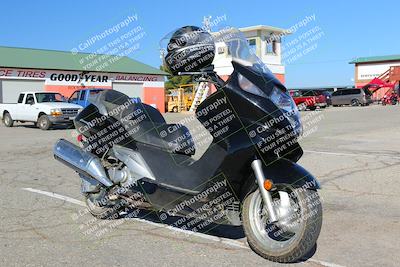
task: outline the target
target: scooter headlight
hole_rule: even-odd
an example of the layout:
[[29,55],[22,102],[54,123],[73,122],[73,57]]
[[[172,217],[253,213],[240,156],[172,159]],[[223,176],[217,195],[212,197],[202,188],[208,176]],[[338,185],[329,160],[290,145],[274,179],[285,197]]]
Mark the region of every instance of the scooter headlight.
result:
[[274,87],[271,93],[270,97],[271,101],[281,109],[282,109],[287,112],[291,112],[297,110],[296,104],[294,102],[291,96],[285,92],[281,90],[276,87]]
[[290,95],[276,87],[274,87],[269,97],[266,94],[250,81],[242,75],[238,73],[238,82],[241,89],[249,93],[270,99],[279,109],[283,110],[285,118],[287,118],[296,134],[299,137],[302,133],[302,125],[300,119],[300,115],[296,105],[294,101]]
[[291,96],[286,92],[283,91],[276,87],[274,87],[269,98],[277,107],[284,111],[284,116],[287,118],[291,125],[298,137],[302,134],[302,126],[299,112],[295,103]]
[[238,82],[241,89],[249,93],[263,97],[267,97],[267,95],[255,85],[241,74],[238,74]]

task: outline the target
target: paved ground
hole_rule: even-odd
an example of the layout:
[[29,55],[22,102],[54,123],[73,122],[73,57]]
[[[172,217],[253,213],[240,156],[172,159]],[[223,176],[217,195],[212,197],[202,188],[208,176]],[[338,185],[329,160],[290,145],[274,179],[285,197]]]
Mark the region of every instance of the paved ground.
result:
[[[207,235],[192,235],[182,232],[178,232],[148,221],[126,220],[116,220],[103,227],[111,230],[98,238],[85,234],[85,223],[93,219],[88,215],[75,217],[78,212],[84,210],[80,202],[72,199],[82,200],[79,191],[79,180],[73,172],[53,159],[51,151],[53,143],[59,138],[74,139],[72,130],[59,129],[45,132],[29,126],[19,125],[13,128],[0,127],[0,206],[0,266],[196,266],[282,266],[264,260],[246,248],[241,228],[218,229]],[[400,261],[398,250],[400,249],[400,198],[398,194],[400,187],[398,182],[400,170],[400,106],[354,107],[332,108],[319,112],[303,112],[302,117],[316,124],[301,143],[306,152],[300,163],[321,180],[323,188],[320,192],[323,198],[324,221],[316,252],[308,261],[299,264],[307,266],[396,266]],[[168,115],[168,120],[177,121],[184,115]],[[60,195],[43,195],[47,192],[53,192]],[[218,238],[221,236],[229,237],[235,241]],[[22,188],[30,188],[41,191],[27,191]],[[63,195],[71,198],[62,201]]]

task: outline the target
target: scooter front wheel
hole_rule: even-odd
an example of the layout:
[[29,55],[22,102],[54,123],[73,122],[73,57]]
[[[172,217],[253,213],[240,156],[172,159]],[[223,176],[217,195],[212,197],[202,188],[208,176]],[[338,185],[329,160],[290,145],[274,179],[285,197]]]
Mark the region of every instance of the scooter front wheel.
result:
[[322,207],[318,193],[314,190],[297,188],[287,185],[278,185],[277,190],[271,191],[274,206],[277,211],[279,220],[272,223],[268,221],[268,213],[264,207],[262,198],[258,189],[245,198],[242,211],[243,228],[250,246],[256,253],[265,258],[272,261],[284,263],[290,263],[299,261],[307,255],[313,248],[319,235],[322,223]]

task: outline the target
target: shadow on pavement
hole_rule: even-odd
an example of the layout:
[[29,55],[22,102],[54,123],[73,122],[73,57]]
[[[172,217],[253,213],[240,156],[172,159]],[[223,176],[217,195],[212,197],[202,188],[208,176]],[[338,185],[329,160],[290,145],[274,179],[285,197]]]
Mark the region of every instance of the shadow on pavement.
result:
[[[245,235],[242,226],[238,226],[226,225],[212,223],[205,226],[198,230],[197,231],[196,224],[192,226],[188,223],[184,217],[176,216],[168,216],[164,219],[160,219],[160,214],[155,211],[140,210],[140,211],[135,218],[143,219],[151,222],[158,223],[170,226],[179,229],[201,233],[214,236],[223,238],[236,239],[240,239],[245,237]],[[126,215],[122,215],[122,218],[129,218],[131,213],[129,211]],[[183,224],[182,221],[186,221]]]
[[[193,229],[195,227],[187,227],[183,230],[196,232],[213,236],[223,238],[231,239],[235,240],[244,238],[246,237],[243,230],[242,226],[225,225],[212,223],[202,229],[197,231]],[[159,215],[156,211],[140,210],[140,212],[134,217],[146,220],[150,222],[162,224],[170,226],[179,229],[183,229],[181,222],[184,217],[176,216],[168,216],[162,220]],[[315,244],[313,248],[301,259],[293,263],[299,263],[304,262],[313,257],[316,252],[317,248],[317,244]],[[132,214],[129,211],[126,215],[122,215],[121,217],[126,219],[133,218],[128,214]]]
[[[56,124],[58,125],[54,125],[47,131],[58,130],[66,130],[75,129],[74,125],[68,124]],[[15,124],[14,123],[13,128],[22,128],[35,129],[40,130],[36,125],[32,124],[28,124],[18,123],[20,124]]]

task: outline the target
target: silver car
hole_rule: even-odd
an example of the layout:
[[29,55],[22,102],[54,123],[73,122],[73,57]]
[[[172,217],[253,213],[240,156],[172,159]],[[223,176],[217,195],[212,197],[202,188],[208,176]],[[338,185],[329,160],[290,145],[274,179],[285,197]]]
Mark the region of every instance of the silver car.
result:
[[367,90],[360,88],[354,88],[352,89],[344,89],[333,92],[332,95],[331,101],[333,106],[346,105],[357,106],[364,105],[368,105],[372,102],[371,97],[371,93]]

